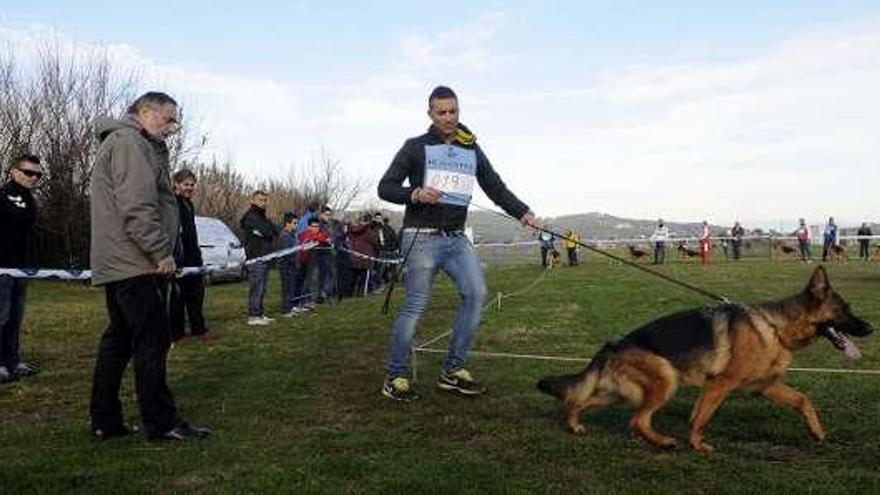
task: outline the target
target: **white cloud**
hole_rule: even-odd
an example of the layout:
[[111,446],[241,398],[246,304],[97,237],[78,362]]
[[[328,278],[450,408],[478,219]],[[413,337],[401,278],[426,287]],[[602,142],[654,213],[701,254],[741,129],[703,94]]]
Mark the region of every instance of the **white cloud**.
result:
[[[766,219],[809,217],[818,220],[832,213],[853,223],[878,216],[877,208],[865,201],[869,186],[880,180],[880,142],[875,138],[880,118],[880,100],[876,96],[880,73],[880,22],[867,22],[794,38],[755,57],[721,64],[634,67],[605,72],[598,86],[584,92],[560,92],[560,98],[542,102],[547,118],[556,121],[552,133],[537,131],[536,139],[500,155],[526,179],[514,181],[540,198],[539,209],[550,212],[600,210],[649,218],[660,214],[670,218],[709,218],[722,224],[735,218]],[[543,163],[554,172],[533,176],[522,162]],[[500,122],[493,132],[503,135],[511,132],[511,127]],[[574,95],[577,111],[564,110]],[[605,114],[591,120],[592,108]]]
[[454,68],[458,71],[472,71],[481,72],[487,70],[495,61],[498,54],[492,51],[491,46],[497,34],[503,29],[507,22],[506,16],[501,13],[488,13],[450,28],[447,23],[449,18],[445,16],[436,16],[436,31],[421,32],[409,35],[401,41],[399,49],[404,58],[404,65],[416,70],[443,71]]

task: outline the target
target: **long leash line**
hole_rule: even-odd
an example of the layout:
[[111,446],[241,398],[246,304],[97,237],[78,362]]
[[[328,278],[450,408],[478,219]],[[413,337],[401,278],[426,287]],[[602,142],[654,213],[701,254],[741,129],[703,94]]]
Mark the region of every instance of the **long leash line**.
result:
[[[628,266],[639,269],[652,275],[700,294],[717,301],[724,303],[729,303],[732,301],[725,297],[689,283],[650,269],[644,266],[630,261],[604,250],[586,244],[578,240],[571,239],[554,231],[535,225],[530,225],[530,227],[538,231],[547,233],[578,245],[590,251],[605,256]],[[519,220],[508,214],[503,212],[471,202],[470,205],[482,210],[486,211],[509,220],[519,222]]]

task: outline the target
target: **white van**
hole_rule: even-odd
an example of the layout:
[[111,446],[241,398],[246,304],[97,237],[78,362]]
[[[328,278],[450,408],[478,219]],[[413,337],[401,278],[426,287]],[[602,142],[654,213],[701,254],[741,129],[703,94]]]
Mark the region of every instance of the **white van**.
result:
[[244,263],[246,258],[243,245],[233,232],[221,220],[216,218],[195,216],[195,222],[199,244],[204,264],[216,269],[206,274],[206,282],[211,283],[222,280],[230,280],[239,281],[244,278]]

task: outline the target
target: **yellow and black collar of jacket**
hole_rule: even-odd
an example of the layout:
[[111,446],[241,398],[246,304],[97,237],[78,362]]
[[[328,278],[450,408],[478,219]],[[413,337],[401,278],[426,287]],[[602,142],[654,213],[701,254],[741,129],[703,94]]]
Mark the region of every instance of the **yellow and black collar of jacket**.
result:
[[458,124],[455,135],[455,141],[462,145],[467,146],[473,146],[476,141],[476,137],[467,127],[462,124]]

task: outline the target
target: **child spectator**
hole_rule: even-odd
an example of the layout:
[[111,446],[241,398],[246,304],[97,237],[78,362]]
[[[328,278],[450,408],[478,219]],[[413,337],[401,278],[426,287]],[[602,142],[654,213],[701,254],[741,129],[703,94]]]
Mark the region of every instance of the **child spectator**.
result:
[[[282,284],[281,305],[282,317],[289,318],[301,313],[303,310],[300,306],[296,305],[296,299],[302,289],[296,286],[299,279],[297,275],[297,255],[295,253],[281,258],[280,263],[281,280]],[[291,212],[288,212],[283,215],[281,238],[282,249],[294,248],[298,242],[296,234],[298,219],[297,215]]]

